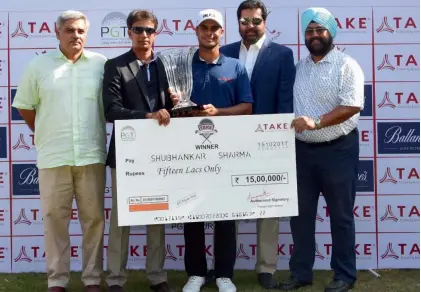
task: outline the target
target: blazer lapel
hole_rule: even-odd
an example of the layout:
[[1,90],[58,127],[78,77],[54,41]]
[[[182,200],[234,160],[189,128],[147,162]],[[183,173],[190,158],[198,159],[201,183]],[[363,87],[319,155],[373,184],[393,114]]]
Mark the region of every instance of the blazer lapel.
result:
[[255,66],[254,66],[250,82],[254,81],[254,79],[256,79],[259,74],[259,71],[262,67],[266,58],[269,57],[270,53],[270,46],[269,46],[271,42],[269,38],[267,36],[259,52],[258,56],[256,60]]
[[239,59],[240,50],[241,46],[241,41],[240,41],[235,44],[233,58],[238,59]]
[[147,102],[149,107],[150,111],[152,111],[152,107],[150,103],[146,86],[144,83],[143,76],[141,76],[141,73],[139,69],[139,65],[133,51],[134,58],[133,59],[129,61],[128,65],[132,72],[140,89],[143,96]]
[[167,79],[165,70],[164,66],[162,62],[159,58],[157,58],[157,62],[158,80],[160,92],[161,101],[162,101],[163,108],[166,108],[166,102],[167,88],[165,88],[167,84]]

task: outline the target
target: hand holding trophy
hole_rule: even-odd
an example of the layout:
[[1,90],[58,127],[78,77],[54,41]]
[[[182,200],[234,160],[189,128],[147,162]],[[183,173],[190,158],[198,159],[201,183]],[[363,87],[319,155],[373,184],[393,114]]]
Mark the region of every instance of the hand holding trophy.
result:
[[185,48],[176,48],[168,49],[158,52],[157,56],[161,59],[165,69],[171,93],[177,95],[178,102],[172,109],[173,112],[177,112],[179,113],[191,111],[197,105],[190,100],[193,85],[192,66],[192,62],[193,56],[196,50],[194,47],[187,47]]

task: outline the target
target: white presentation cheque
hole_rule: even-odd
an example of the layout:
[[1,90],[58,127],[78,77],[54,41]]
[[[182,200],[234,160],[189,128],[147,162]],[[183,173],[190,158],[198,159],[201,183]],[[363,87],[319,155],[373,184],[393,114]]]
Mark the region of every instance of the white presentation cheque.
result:
[[238,220],[260,218],[297,216],[298,210],[295,152],[295,138],[294,129],[289,128],[294,114],[234,116],[227,117],[173,118],[168,126],[159,126],[156,120],[125,120],[115,121],[118,219],[119,226],[178,223],[201,221]]

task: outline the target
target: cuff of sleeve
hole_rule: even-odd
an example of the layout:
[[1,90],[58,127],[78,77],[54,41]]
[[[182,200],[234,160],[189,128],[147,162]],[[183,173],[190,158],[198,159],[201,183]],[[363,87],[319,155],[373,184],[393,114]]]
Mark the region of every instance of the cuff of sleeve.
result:
[[134,119],[145,119],[146,117],[146,112],[135,111],[133,117],[134,115]]
[[358,107],[362,109],[364,108],[364,104],[358,103],[341,103],[340,106],[345,106],[354,107]]
[[30,105],[23,104],[15,102],[12,105],[12,107],[19,109],[32,110],[34,110],[34,106]]

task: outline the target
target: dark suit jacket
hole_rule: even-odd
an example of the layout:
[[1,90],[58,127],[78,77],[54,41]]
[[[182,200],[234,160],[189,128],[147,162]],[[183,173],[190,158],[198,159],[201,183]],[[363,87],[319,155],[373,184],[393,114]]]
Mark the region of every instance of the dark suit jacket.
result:
[[[131,50],[126,53],[115,58],[107,60],[104,67],[103,92],[102,93],[106,121],[114,123],[115,120],[138,119],[144,119],[147,113],[151,113],[151,106],[149,102],[147,88],[143,80],[143,76],[133,50]],[[171,109],[172,103],[168,91],[168,81],[166,76],[165,69],[159,57],[157,60],[157,66],[160,97],[164,108]],[[116,168],[115,151],[115,132],[113,128],[112,137],[110,143],[108,155],[106,164],[112,168]]]
[[[253,106],[253,114],[293,113],[293,87],[295,80],[296,70],[292,50],[285,46],[272,42],[267,36],[258,55],[250,81],[254,103]],[[220,50],[224,55],[234,58],[239,59],[240,48],[241,42],[236,42],[222,47]]]

